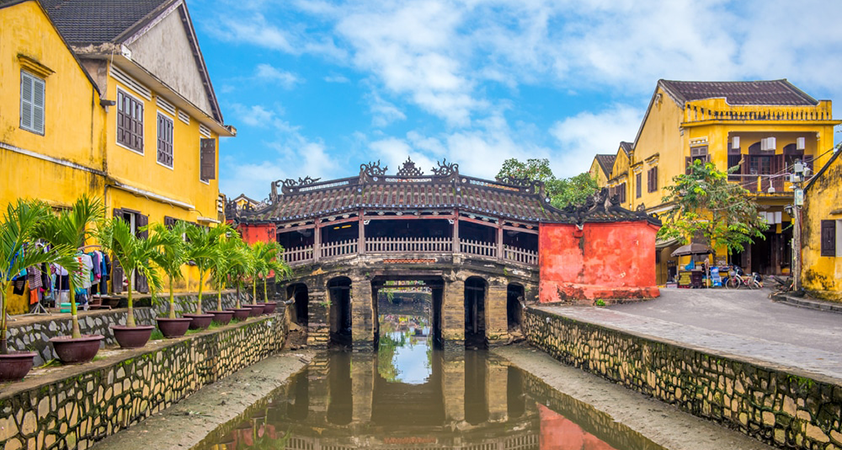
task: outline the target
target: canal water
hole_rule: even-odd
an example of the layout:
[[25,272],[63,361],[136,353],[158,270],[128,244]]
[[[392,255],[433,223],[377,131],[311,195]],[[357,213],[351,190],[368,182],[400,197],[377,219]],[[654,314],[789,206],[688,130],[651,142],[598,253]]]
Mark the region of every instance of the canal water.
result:
[[539,449],[616,450],[663,449],[651,441],[589,405],[556,391],[531,374],[484,350],[444,351],[432,348],[431,323],[426,315],[404,314],[380,315],[380,341],[376,353],[354,353],[343,351],[327,351],[317,354],[313,361],[270,395],[252,405],[237,419],[216,428],[194,450],[294,449],[303,450],[342,450],[356,448],[392,449],[442,449],[501,450]]

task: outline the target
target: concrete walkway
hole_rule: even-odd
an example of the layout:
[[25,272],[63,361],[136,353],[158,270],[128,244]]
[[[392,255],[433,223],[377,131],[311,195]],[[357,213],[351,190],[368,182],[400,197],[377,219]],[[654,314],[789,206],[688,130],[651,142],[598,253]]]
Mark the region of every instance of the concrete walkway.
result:
[[775,302],[768,298],[769,290],[728,290],[710,289],[706,290],[662,289],[660,298],[645,302],[613,306],[608,308],[549,306],[541,306],[540,309],[574,319],[686,344],[689,346],[713,351],[824,375],[842,381],[842,314],[799,308]]

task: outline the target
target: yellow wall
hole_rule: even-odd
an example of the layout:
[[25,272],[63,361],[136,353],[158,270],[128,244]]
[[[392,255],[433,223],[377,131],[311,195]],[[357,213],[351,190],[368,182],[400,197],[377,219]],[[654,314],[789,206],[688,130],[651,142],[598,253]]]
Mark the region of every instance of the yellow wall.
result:
[[[728,150],[732,136],[740,136],[741,153],[748,155],[748,147],[766,137],[776,137],[776,155],[782,155],[784,146],[796,142],[797,137],[806,137],[805,156],[817,157],[833,147],[833,127],[840,122],[831,120],[831,102],[822,100],[817,106],[779,107],[757,106],[730,106],[722,99],[710,99],[688,102],[686,106],[679,104],[658,85],[635,142],[631,160],[625,159],[625,153],[620,148],[608,185],[621,183],[623,175],[627,176],[626,208],[634,209],[643,204],[649,213],[661,213],[671,208],[662,201],[666,192],[664,187],[672,184],[672,178],[685,171],[685,159],[691,155],[691,147],[707,145],[710,160],[721,170],[727,170]],[[768,179],[761,193],[754,192],[761,210],[780,211],[783,206],[793,202],[789,183],[783,183],[783,189],[773,194],[767,194]],[[658,273],[658,283],[666,282],[666,264],[668,260],[678,260],[668,255],[678,246],[674,246],[662,250]],[[658,190],[650,193],[647,188],[647,172],[653,167],[657,167]],[[636,197],[634,169],[641,171],[642,193],[640,198]],[[815,160],[814,168],[818,169],[828,160],[829,154]],[[728,254],[725,248],[717,248],[717,260],[722,260]],[[781,223],[771,227],[769,231],[782,233]],[[790,221],[789,216],[783,213],[783,222]],[[677,263],[686,264],[690,259],[683,258]],[[714,116],[710,111],[718,111],[720,116]],[[738,113],[743,115],[741,120],[736,120]]]
[[[840,230],[842,230],[842,158],[837,157],[826,170],[805,193],[805,203],[803,211],[802,282],[803,287],[817,297],[842,302],[842,252],[840,252]],[[822,220],[832,220],[836,222],[836,256],[821,256],[821,244],[820,240],[821,224]]]
[[[103,112],[99,104],[99,95],[37,2],[31,1],[0,9],[0,86],[0,143],[25,151],[37,153],[99,171],[103,170],[102,123]],[[0,148],[0,175],[4,181],[0,185],[0,208],[19,197],[40,198],[54,205],[70,205],[81,193],[102,196],[103,178],[91,173],[45,161],[5,148]],[[21,76],[22,60],[18,55],[24,55],[54,72],[45,77],[45,131],[42,135],[20,128]]]
[[600,165],[595,157],[590,167],[588,172],[592,178],[596,178],[597,186],[600,188],[605,187],[607,184],[608,178]]
[[[18,198],[38,198],[56,206],[68,206],[83,194],[104,199],[109,218],[115,208],[131,209],[149,217],[149,222],[163,222],[165,216],[212,226],[199,218],[217,219],[219,158],[217,133],[211,130],[210,137],[216,140],[216,178],[205,183],[200,180],[200,138],[200,120],[191,116],[188,124],[156,105],[157,96],[178,98],[175,92],[152,92],[151,100],[146,100],[111,76],[107,66],[110,62],[86,61],[87,68],[97,75],[104,92],[102,99],[116,100],[118,87],[144,102],[144,151],[142,155],[116,144],[117,106],[103,107],[95,87],[36,1],[30,1],[0,9],[0,147],[0,175],[4,181],[0,186],[0,208]],[[47,67],[49,74],[42,77],[45,81],[45,133],[41,135],[20,128],[20,71],[30,61],[36,61],[35,67]],[[173,120],[174,129],[173,169],[157,163],[157,115],[159,111]],[[194,269],[185,267],[185,274],[191,276],[191,287],[195,290],[198,273]],[[25,299],[21,296],[12,310],[26,311]],[[186,290],[183,281],[178,284],[179,290]]]

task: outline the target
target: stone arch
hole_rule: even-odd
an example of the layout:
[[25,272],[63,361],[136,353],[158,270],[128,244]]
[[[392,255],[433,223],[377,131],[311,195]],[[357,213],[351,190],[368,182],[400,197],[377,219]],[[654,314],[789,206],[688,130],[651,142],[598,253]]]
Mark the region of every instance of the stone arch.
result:
[[507,298],[506,309],[508,330],[510,331],[519,330],[522,322],[523,310],[522,304],[525,300],[525,287],[519,283],[509,283],[507,286]]
[[286,295],[288,300],[293,300],[292,307],[291,321],[302,327],[306,328],[309,324],[309,291],[308,286],[304,283],[295,283],[287,286]]
[[352,341],[352,320],[351,293],[352,281],[349,277],[343,276],[330,279],[327,284],[329,305],[330,341],[331,344],[346,346],[351,345]]
[[480,276],[473,276],[465,279],[464,296],[465,328],[465,340],[466,346],[487,347],[486,324],[486,301],[488,290],[488,282]]

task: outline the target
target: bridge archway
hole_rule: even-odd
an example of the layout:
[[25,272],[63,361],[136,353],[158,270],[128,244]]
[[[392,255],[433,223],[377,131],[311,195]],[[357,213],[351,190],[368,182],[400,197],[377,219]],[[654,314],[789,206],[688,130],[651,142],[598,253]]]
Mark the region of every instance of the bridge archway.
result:
[[306,328],[309,324],[309,291],[307,285],[304,283],[297,283],[287,286],[287,299],[293,299],[292,312],[290,319],[299,326]]
[[525,290],[524,286],[518,283],[510,283],[507,287],[507,303],[506,307],[507,311],[507,320],[508,330],[511,331],[520,329],[522,321],[522,314],[523,310],[522,303],[525,299]]
[[487,347],[486,326],[486,300],[488,288],[488,283],[482,278],[477,276],[473,276],[466,279],[464,287],[465,331],[465,340],[466,346],[475,346],[481,348]]
[[329,310],[330,336],[330,344],[342,346],[349,346],[352,342],[352,323],[351,292],[352,280],[348,277],[343,276],[330,279],[327,284],[329,299],[330,303]]

